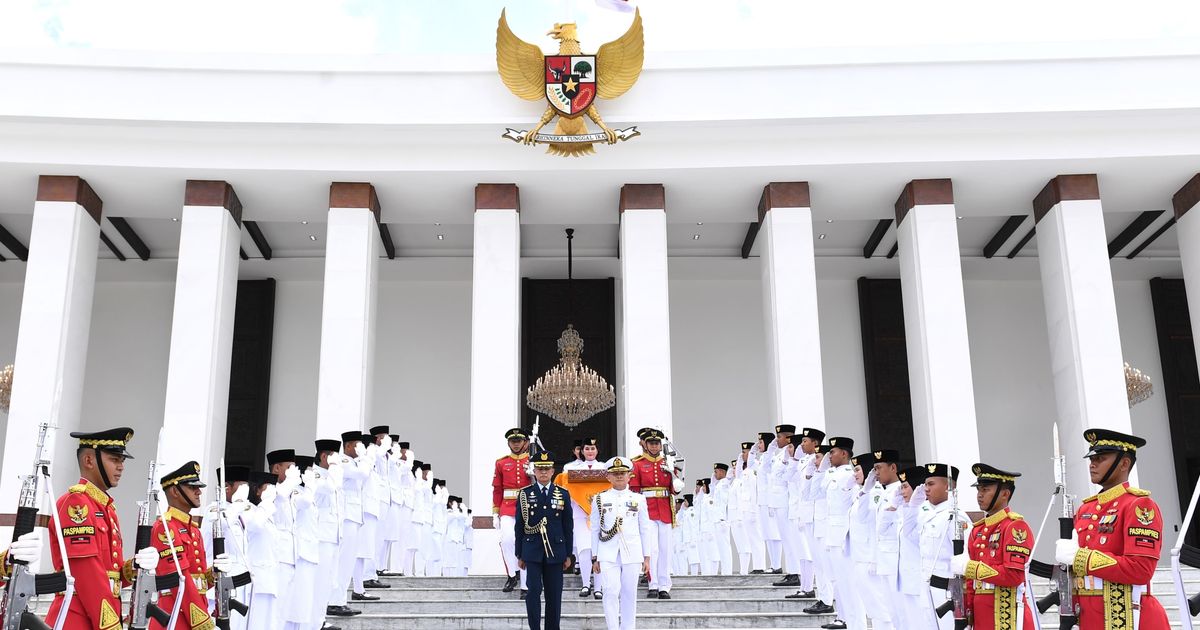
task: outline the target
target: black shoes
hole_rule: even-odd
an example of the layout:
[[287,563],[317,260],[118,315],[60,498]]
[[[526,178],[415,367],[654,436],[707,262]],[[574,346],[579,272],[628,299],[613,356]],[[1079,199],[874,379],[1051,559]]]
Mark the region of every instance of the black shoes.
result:
[[829,630],[845,630],[847,626],[844,621],[840,620],[835,620],[832,622],[828,623],[821,626],[821,628]]
[[380,601],[380,596],[369,595],[365,593],[361,594],[352,592],[351,595],[351,601]]
[[661,600],[667,600],[671,599],[670,593],[668,591],[664,591],[660,590],[657,597]]
[[659,591],[656,589],[650,589],[649,591],[648,589],[647,597],[650,599],[655,599],[659,597]]
[[751,570],[750,574],[757,575],[765,574],[765,571],[761,569]]
[[340,627],[332,625],[327,623],[323,623],[321,630],[342,630]]
[[782,568],[778,568],[780,569],[774,569],[770,570],[771,575],[772,574],[782,574],[783,572]]
[[819,600],[803,610],[804,613],[811,614],[830,614],[836,611],[832,605],[827,604]]
[[593,595],[594,599],[598,600],[602,600],[603,598],[603,593],[600,591],[595,591]]
[[590,596],[594,593],[591,588],[585,586],[580,589],[579,593],[579,597],[585,598]]
[[383,583],[376,579],[371,579],[369,580],[365,580],[363,583],[364,588],[373,589],[387,589],[392,587],[387,584]]
[[773,586],[781,587],[792,586],[800,586],[800,581],[799,576],[795,574],[787,574],[783,580],[772,582]]
[[326,612],[327,616],[345,617],[349,617],[361,614],[361,611],[344,606],[339,605],[337,606],[327,606]]
[[527,597],[527,593],[528,593],[527,589],[521,589],[520,596],[520,600],[525,600]]
[[519,582],[519,577],[516,573],[512,576],[508,577],[501,591],[506,593],[511,592],[515,589]]
[[800,590],[795,593],[790,595],[786,595],[785,598],[790,599],[806,599],[805,593],[801,592]]

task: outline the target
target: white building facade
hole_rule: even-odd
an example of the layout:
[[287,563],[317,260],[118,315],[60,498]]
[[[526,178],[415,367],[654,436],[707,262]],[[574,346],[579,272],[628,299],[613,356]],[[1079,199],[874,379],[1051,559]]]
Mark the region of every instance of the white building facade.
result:
[[1131,431],[1150,439],[1137,470],[1139,484],[1155,491],[1167,523],[1179,524],[1179,458],[1164,390],[1132,410],[1125,407],[1123,360],[1165,381],[1151,279],[1183,279],[1191,305],[1191,329],[1200,329],[1200,197],[1200,87],[1200,56],[1155,54],[1075,56],[1050,50],[1023,58],[915,56],[899,51],[880,60],[813,58],[777,66],[735,56],[722,62],[653,56],[630,94],[598,105],[610,126],[638,125],[642,136],[579,159],[558,158],[499,138],[506,127],[527,129],[542,108],[510,96],[487,59],[452,67],[439,61],[242,59],[236,67],[190,57],[164,57],[151,64],[116,54],[11,59],[0,64],[0,228],[0,364],[16,362],[17,378],[4,432],[0,503],[11,506],[31,460],[37,423],[50,418],[60,427],[55,462],[59,491],[72,481],[71,431],[128,425],[138,432],[117,501],[132,508],[162,429],[164,466],[196,458],[210,471],[225,450],[238,280],[275,279],[264,449],[311,450],[313,439],[388,423],[480,517],[489,514],[492,461],[504,453],[503,431],[523,421],[521,279],[565,278],[564,227],[576,227],[576,278],[614,278],[617,407],[617,444],[601,446],[605,456],[631,451],[638,426],[662,425],[674,438],[694,478],[736,455],[737,443],[784,421],[854,438],[863,449],[887,423],[878,375],[890,365],[863,324],[863,279],[900,281],[913,459],[960,466],[981,460],[1024,473],[1015,501],[1018,512],[1039,513],[1051,488],[1051,423],[1062,428],[1073,492],[1088,495],[1080,433],[1086,426]]

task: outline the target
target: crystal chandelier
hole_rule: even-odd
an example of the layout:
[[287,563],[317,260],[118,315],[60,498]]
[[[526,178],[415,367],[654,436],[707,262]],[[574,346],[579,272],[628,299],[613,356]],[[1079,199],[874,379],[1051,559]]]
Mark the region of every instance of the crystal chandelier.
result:
[[1131,408],[1137,404],[1145,401],[1153,395],[1153,384],[1149,376],[1144,373],[1140,370],[1131,366],[1127,362],[1123,364],[1127,391],[1128,406]]
[[[533,410],[545,414],[572,429],[585,420],[615,406],[615,390],[599,374],[582,363],[583,339],[569,322],[557,343],[560,361],[543,375],[527,390],[527,405]],[[572,229],[568,228],[566,232],[568,241],[568,313],[570,318],[573,308],[571,286],[573,271]]]
[[14,365],[10,364],[0,370],[0,412],[8,412],[10,407],[14,368]]

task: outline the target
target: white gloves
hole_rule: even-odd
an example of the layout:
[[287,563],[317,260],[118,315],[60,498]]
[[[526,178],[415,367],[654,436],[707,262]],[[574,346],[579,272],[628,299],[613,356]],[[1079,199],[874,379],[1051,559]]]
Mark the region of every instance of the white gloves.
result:
[[400,448],[398,444],[393,444],[389,450],[392,456],[399,459],[404,460],[403,452]]
[[1073,539],[1061,539],[1056,541],[1055,548],[1055,559],[1057,563],[1068,566],[1072,565],[1079,548],[1077,541]]
[[922,483],[914,489],[908,502],[908,506],[918,507],[926,501],[926,494],[925,487]]
[[312,467],[305,471],[301,476],[303,482],[306,487],[313,487],[317,483],[318,479],[316,470],[316,467]]
[[32,563],[38,560],[42,554],[43,542],[39,530],[35,530],[22,535],[16,540],[11,543],[8,552],[9,559],[25,563]]
[[213,562],[213,568],[220,572],[228,574],[233,573],[234,563],[227,553],[221,553],[214,557]]
[[235,503],[248,502],[250,488],[248,484],[243,484],[235,490],[231,498],[231,503]]
[[154,570],[157,566],[159,558],[159,553],[154,547],[147,547],[138,551],[135,555],[135,565],[142,570]]
[[367,449],[361,442],[357,442],[354,447],[355,457],[357,458],[361,458],[367,453]]
[[497,514],[493,514],[492,519],[492,525],[493,529],[498,530],[500,529],[500,516]]
[[295,488],[300,486],[300,468],[294,466],[288,469],[283,474],[283,481],[280,481],[280,494],[290,494]]
[[385,451],[390,449],[393,444],[393,442],[390,435],[385,435],[381,440],[380,448]]
[[272,504],[279,493],[275,485],[268,485],[263,488],[260,499],[260,505],[265,504]]
[[965,574],[969,559],[968,555],[964,553],[965,554],[959,554],[952,557],[950,562],[952,575],[961,576]]

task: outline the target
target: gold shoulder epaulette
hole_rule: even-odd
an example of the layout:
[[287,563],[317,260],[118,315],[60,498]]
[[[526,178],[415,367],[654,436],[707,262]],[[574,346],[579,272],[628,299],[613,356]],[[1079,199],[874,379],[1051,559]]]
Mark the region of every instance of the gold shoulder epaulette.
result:
[[633,457],[631,461],[637,461],[645,459],[647,459],[647,456],[643,453]]
[[507,459],[511,456],[507,455],[504,455],[496,459],[497,462]]
[[69,487],[68,492],[73,493],[84,493],[86,490],[86,485],[82,484],[76,484]]
[[972,525],[974,527],[982,525],[986,520],[986,515],[985,517],[973,522]]
[[1021,514],[1017,513],[1014,511],[1010,511],[1009,514],[1009,518],[1012,520],[1023,520],[1024,518]]
[[1097,500],[1099,495],[1093,495],[1089,497],[1084,499],[1083,499],[1082,503],[1086,503],[1093,502]]
[[1147,497],[1151,495],[1151,491],[1139,488],[1129,487],[1127,490],[1129,494],[1141,497]]

